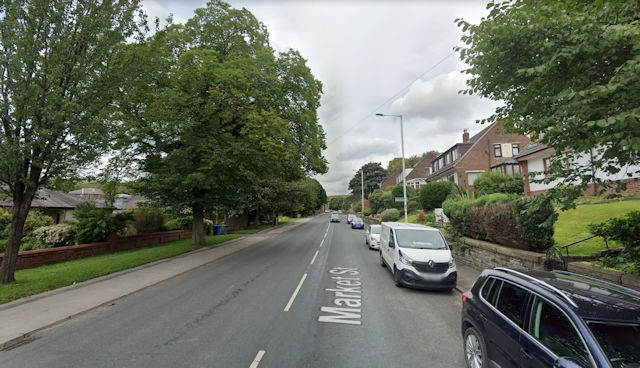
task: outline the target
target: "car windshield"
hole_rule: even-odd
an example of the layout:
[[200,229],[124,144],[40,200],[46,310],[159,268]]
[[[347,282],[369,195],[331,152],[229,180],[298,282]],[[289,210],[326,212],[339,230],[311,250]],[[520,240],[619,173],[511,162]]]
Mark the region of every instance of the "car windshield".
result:
[[371,226],[370,228],[370,232],[373,234],[380,234],[381,232],[381,226]]
[[631,324],[620,324],[596,322],[590,322],[588,325],[610,361],[613,367],[617,368],[640,367],[640,324],[635,323]]
[[400,247],[422,249],[447,249],[447,246],[439,232],[435,231],[428,231],[415,229],[402,229],[396,231],[397,243]]

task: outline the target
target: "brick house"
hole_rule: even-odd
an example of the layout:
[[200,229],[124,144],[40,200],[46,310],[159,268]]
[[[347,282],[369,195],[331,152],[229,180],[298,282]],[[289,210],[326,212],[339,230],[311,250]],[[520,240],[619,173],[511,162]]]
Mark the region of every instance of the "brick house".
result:
[[384,178],[381,182],[380,187],[383,192],[386,188],[395,186],[398,184],[402,183],[401,168],[400,168],[398,169],[397,169],[390,175]]
[[514,157],[519,154],[521,149],[531,143],[528,136],[517,134],[505,134],[501,122],[495,122],[485,128],[474,136],[470,137],[468,131],[464,130],[461,142],[454,145],[432,161],[432,167],[433,173],[427,177],[427,182],[440,181],[446,180],[455,182],[461,189],[471,189],[474,181],[482,172],[492,170],[512,174],[520,174],[520,167],[518,162]]
[[[538,142],[534,142],[523,148],[516,158],[520,166],[524,182],[524,194],[529,196],[543,193],[547,190],[554,187],[559,184],[559,181],[548,183],[541,183],[531,182],[529,174],[536,173],[540,175],[544,175],[551,163],[552,158],[556,155],[555,149]],[[629,177],[626,173],[632,173],[640,169],[639,165],[629,166],[624,168],[614,175],[602,173],[596,173],[597,177],[605,182],[610,181],[621,181],[627,183],[627,189],[622,193],[640,195],[640,178],[636,177]],[[594,195],[599,189],[594,190],[594,185],[590,184],[584,194],[587,195]],[[588,165],[590,158],[586,157],[578,158],[578,164],[582,166]],[[572,165],[568,161],[566,165]]]
[[406,185],[411,188],[418,189],[427,182],[426,178],[432,174],[432,162],[436,157],[431,153],[429,153],[416,163],[406,177]]

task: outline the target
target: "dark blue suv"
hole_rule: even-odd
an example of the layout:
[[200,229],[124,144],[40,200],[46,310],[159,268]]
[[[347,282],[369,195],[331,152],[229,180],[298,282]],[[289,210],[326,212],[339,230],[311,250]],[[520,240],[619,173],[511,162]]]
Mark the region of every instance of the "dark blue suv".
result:
[[493,367],[507,368],[516,367],[591,367],[595,368],[608,367],[622,368],[631,367],[640,367],[640,293],[611,283],[568,272],[552,272],[525,270],[519,271],[503,268],[496,268],[483,271],[470,290],[462,295],[461,326],[465,359],[469,368]]

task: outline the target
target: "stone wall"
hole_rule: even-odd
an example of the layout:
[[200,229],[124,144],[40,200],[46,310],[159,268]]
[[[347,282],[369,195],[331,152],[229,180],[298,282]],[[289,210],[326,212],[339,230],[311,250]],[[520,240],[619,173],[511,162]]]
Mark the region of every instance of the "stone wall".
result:
[[[463,237],[453,244],[453,251],[456,262],[460,262],[470,266],[478,270],[497,267],[504,267],[517,269],[525,268],[539,270],[545,270],[546,254],[521,250],[510,248],[487,242]],[[640,291],[640,276],[631,275],[620,272],[592,267],[589,263],[575,259],[566,259],[568,271],[604,280]]]

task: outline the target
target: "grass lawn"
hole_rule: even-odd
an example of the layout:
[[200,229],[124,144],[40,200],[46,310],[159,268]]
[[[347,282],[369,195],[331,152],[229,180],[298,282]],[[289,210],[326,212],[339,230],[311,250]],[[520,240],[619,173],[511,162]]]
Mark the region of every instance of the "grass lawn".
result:
[[[8,285],[0,285],[0,304],[21,298],[26,296],[33,295],[112,273],[135,267],[195,250],[200,247],[191,244],[191,239],[185,239],[153,246],[115,253],[99,255],[86,258],[21,270],[17,270],[15,274],[16,281]],[[230,234],[228,235],[208,236],[205,241],[208,246],[214,245],[240,237],[241,235]]]
[[[0,285],[0,304],[28,296],[40,293],[116,272],[137,267],[142,265],[193,251],[200,248],[191,244],[191,238],[153,246],[115,253],[99,255],[75,260],[16,271],[15,275],[16,281],[8,285]],[[231,231],[225,235],[207,236],[205,240],[207,246],[211,246],[239,238],[244,234],[254,234],[272,227],[271,225],[264,225],[260,227],[237,231]],[[281,217],[278,222],[282,224],[298,220],[293,218]]]
[[[587,225],[600,223],[615,217],[623,217],[627,212],[640,210],[640,200],[627,200],[625,201],[614,201],[606,203],[578,205],[576,209],[559,212],[559,216],[554,227],[554,239],[557,246],[562,246],[581,239],[591,236]],[[604,241],[601,237],[597,237],[569,247],[569,255],[588,255],[596,251],[607,248]],[[609,247],[618,247],[619,245],[609,241]]]

